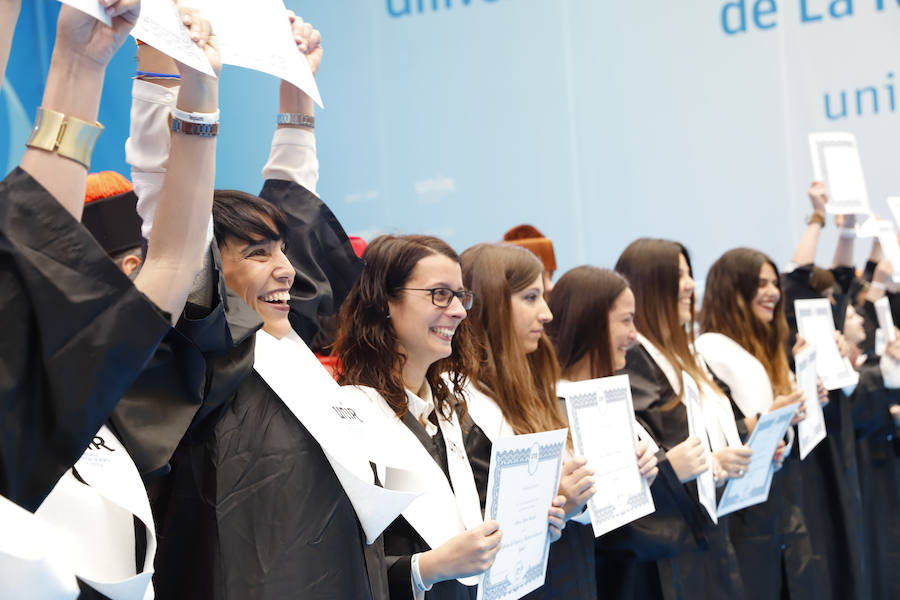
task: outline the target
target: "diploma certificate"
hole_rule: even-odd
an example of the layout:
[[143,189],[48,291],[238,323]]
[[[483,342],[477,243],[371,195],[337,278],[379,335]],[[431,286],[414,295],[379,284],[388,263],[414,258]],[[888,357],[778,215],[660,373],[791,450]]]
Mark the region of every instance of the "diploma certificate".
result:
[[838,214],[855,214],[866,215],[871,212],[858,148],[855,136],[849,133],[818,133],[808,135],[814,174],[814,179],[824,182],[828,191],[829,200],[825,207],[828,212]]
[[567,429],[554,431],[496,438],[492,446],[485,512],[486,518],[498,521],[503,537],[500,549],[492,566],[483,575],[477,591],[477,600],[516,600],[544,584],[549,547],[548,512],[559,485],[562,461],[565,450]]
[[750,438],[748,444],[752,451],[751,463],[747,471],[742,477],[729,480],[719,503],[717,513],[721,517],[737,510],[767,501],[774,470],[773,458],[780,442],[784,436],[797,409],[799,402],[761,416]]
[[816,370],[823,383],[828,390],[833,390],[856,384],[858,380],[858,374],[851,366],[848,361],[841,357],[834,338],[835,330],[830,301],[822,297],[821,299],[795,300],[795,311],[799,334],[810,344],[816,348]]
[[887,297],[882,297],[874,303],[877,320],[880,328],[884,333],[886,343],[887,342],[893,341],[896,335],[895,329],[889,301]]
[[649,485],[640,475],[636,454],[636,437],[630,384],[627,374],[591,380],[559,384],[558,393],[565,398],[575,454],[586,457],[589,465],[594,471],[596,494],[587,502],[594,533],[597,537],[655,511]]
[[797,383],[806,396],[806,418],[798,424],[799,449],[801,461],[805,458],[814,447],[826,437],[826,429],[823,411],[818,399],[816,367],[816,349],[808,346],[795,357]]

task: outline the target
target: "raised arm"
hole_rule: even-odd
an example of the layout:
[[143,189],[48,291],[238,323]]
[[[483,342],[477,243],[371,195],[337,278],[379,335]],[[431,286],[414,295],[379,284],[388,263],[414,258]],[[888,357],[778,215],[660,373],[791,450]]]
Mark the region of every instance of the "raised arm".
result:
[[[97,119],[106,66],[128,35],[139,14],[139,0],[114,0],[108,5],[112,19],[112,27],[108,27],[94,18],[65,4],[60,9],[56,38],[41,106],[46,117],[42,126],[43,140],[51,140],[51,144],[41,143],[47,149],[38,148],[38,139],[32,139],[20,166],[48,191],[75,219],[80,221],[83,208],[87,173],[93,143],[100,129]],[[52,145],[57,127],[53,127],[54,121],[66,120],[65,145],[55,150]]]
[[[286,116],[283,120],[288,120],[293,122],[278,123],[273,139],[269,158],[263,170],[263,177],[268,180],[281,180],[295,182],[315,194],[318,178],[318,165],[314,132],[314,102],[307,94],[289,82],[282,80],[279,95],[279,113]],[[316,75],[323,56],[320,32],[289,10],[288,13],[298,50],[305,55],[313,74]]]
[[[214,185],[216,137],[193,123],[185,112],[201,120],[213,121],[218,128],[218,80],[177,62],[181,80],[173,123],[167,170],[156,209],[145,264],[135,281],[138,288],[177,321],[195,277],[201,266],[206,244],[205,232],[210,218]],[[216,39],[208,23],[193,9],[183,9],[183,18],[195,41],[204,51],[217,73],[222,69]]]
[[21,0],[0,0],[0,86],[3,83],[15,29],[20,10]]
[[827,201],[825,187],[822,182],[814,181],[810,187],[808,193],[813,209],[813,213],[792,257],[792,263],[797,266],[809,265],[815,262],[816,251],[821,230],[825,222],[825,208]]
[[855,215],[836,215],[835,222],[838,227],[839,235],[834,254],[832,267],[852,267],[854,264],[854,243],[856,236],[854,228],[855,222]]

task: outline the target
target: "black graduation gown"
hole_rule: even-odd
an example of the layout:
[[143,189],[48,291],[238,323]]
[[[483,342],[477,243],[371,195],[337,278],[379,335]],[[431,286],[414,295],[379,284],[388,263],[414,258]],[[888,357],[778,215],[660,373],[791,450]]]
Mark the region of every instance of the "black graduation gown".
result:
[[[558,599],[560,600],[574,598],[588,600],[597,598],[597,585],[595,567],[593,530],[590,524],[585,525],[570,520],[563,530],[560,539],[550,545],[545,583],[539,588],[524,596],[528,600]],[[480,427],[469,419],[463,428],[466,452],[474,475],[482,511],[485,507],[492,443]]]
[[[666,599],[725,598],[743,598],[743,587],[737,557],[729,535],[728,518],[719,519],[718,526],[712,523],[697,499],[696,482],[691,482],[683,487],[690,494],[692,505],[688,519],[697,535],[686,537],[677,555],[657,561],[661,588]],[[636,417],[645,427],[664,452],[688,438],[687,411],[681,403],[669,410],[661,408],[676,397],[674,390],[660,367],[641,344],[635,344],[627,351],[625,373],[629,375]]]
[[[197,329],[207,336],[192,340],[203,349],[201,362],[184,387],[202,400],[189,429],[171,459],[171,472],[152,487],[151,500],[157,524],[159,545],[154,582],[159,598],[219,598],[260,599],[293,597],[383,599],[388,597],[383,550],[380,540],[368,547],[352,506],[318,443],[253,369],[254,333],[262,323],[258,315],[229,290],[218,318]],[[290,227],[286,241],[294,268],[310,275],[304,280],[317,280],[316,292],[309,300],[292,294],[291,306],[307,316],[306,323],[316,325],[324,295],[337,307],[345,293],[318,278],[323,272],[340,281],[347,265],[355,268],[359,260],[333,248],[303,242],[318,229],[334,230],[328,218]],[[325,207],[318,198],[293,183],[267,181],[267,186],[283,190],[277,199],[288,213],[303,212],[302,204]],[[225,353],[213,351],[217,341],[231,346]],[[330,215],[327,208],[313,212]]]
[[[863,509],[859,483],[850,399],[839,390],[829,392],[829,403],[823,409],[828,436],[798,465],[802,478],[802,490],[795,490],[802,501],[803,511],[814,553],[825,560],[823,597],[846,598],[870,598],[869,579],[864,552],[862,517]],[[793,338],[797,332],[796,319],[793,307],[795,300],[823,297],[809,283],[813,265],[805,265],[784,276],[782,282],[786,311]],[[837,280],[847,289],[854,287],[847,277],[846,269],[833,270]],[[846,307],[847,294],[837,294],[837,306]],[[843,314],[837,314],[836,319],[837,326],[842,326]]]
[[883,600],[900,598],[900,538],[900,463],[895,452],[896,428],[889,410],[890,405],[900,403],[900,390],[886,390],[884,386],[877,358],[874,357],[859,369],[860,381],[851,398],[856,437],[856,450],[860,487],[864,509],[862,514],[864,539],[872,600]]
[[[429,545],[401,514],[383,532],[384,547],[391,600],[413,600],[411,577],[411,558],[413,554],[424,552],[431,549]],[[440,467],[452,488],[445,442],[440,427],[432,438],[425,429],[408,410],[403,419],[404,423],[416,437]],[[425,600],[475,600],[477,593],[477,586],[467,586],[456,580],[436,582],[430,591],[425,593]]]
[[35,511],[65,471],[77,461],[123,394],[153,354],[162,337],[170,330],[169,319],[133,286],[92,237],[38,182],[18,167],[0,183],[0,328],[4,332],[0,338],[0,493],[28,510]]

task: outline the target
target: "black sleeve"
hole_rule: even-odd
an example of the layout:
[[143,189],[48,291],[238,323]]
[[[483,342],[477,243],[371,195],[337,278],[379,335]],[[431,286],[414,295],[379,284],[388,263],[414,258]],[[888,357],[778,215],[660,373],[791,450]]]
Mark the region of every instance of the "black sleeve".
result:
[[388,576],[389,592],[391,600],[413,600],[411,566],[411,555],[405,556],[387,556],[386,561],[388,572]]
[[673,388],[660,368],[646,350],[639,344],[634,344],[627,352],[625,369],[621,372],[628,375],[636,418],[648,431],[661,448],[668,450],[688,438],[688,427],[684,405],[680,402],[671,405],[676,398]]
[[320,327],[320,317],[335,314],[346,297],[362,270],[363,262],[356,256],[348,237],[333,213],[317,196],[296,183],[282,180],[267,180],[259,195],[277,206],[287,215],[288,229],[286,244],[288,257],[295,269],[295,278],[291,291],[289,318],[294,329],[307,345],[311,344]]
[[29,510],[35,511],[63,473],[75,463],[170,328],[168,318],[134,287],[84,228],[51,195],[23,170],[16,168],[0,185],[0,343],[0,494]]
[[492,445],[491,441],[471,419],[467,417],[463,425],[465,449],[474,477],[482,512],[484,512],[485,506]]

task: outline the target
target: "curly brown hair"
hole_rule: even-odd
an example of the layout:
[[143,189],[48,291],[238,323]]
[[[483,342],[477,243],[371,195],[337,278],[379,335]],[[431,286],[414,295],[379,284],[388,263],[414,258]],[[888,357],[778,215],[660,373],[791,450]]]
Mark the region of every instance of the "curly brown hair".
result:
[[[402,372],[406,357],[399,349],[398,339],[388,312],[388,302],[398,299],[420,260],[435,254],[443,255],[458,263],[460,258],[450,246],[438,238],[422,235],[382,235],[371,241],[363,255],[365,268],[341,308],[339,328],[334,349],[339,361],[338,382],[342,385],[359,385],[371,387],[379,392],[398,417],[403,418],[408,408]],[[425,379],[431,387],[437,410],[448,419],[453,408],[465,413],[462,391],[466,381],[472,354],[469,328],[463,319],[453,337],[451,355],[428,366]],[[451,386],[441,377],[446,372]]]

